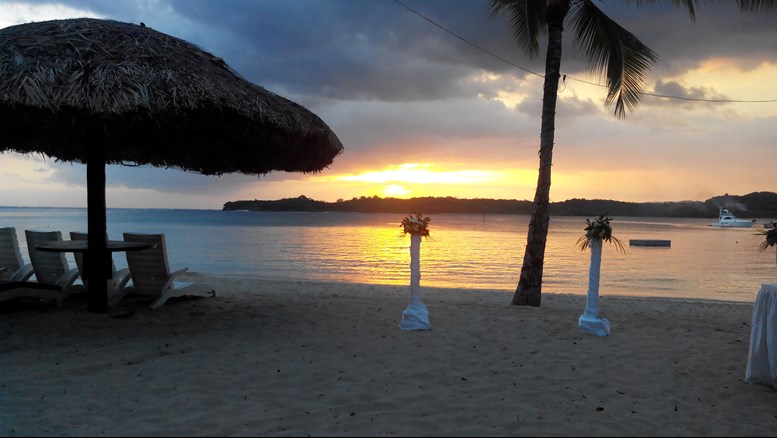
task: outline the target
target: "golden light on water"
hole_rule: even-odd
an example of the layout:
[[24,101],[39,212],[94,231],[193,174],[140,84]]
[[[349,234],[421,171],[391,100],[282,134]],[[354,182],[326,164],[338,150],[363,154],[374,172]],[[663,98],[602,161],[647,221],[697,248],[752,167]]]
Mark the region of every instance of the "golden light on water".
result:
[[[757,251],[759,237],[748,230],[712,232],[704,219],[616,218],[615,232],[621,241],[659,236],[672,241],[672,249],[628,248],[626,254],[619,253],[609,244],[603,248],[602,293],[612,295],[681,297],[743,301],[752,301],[761,283],[768,280],[767,267],[774,266],[774,257],[765,257]],[[266,272],[324,281],[371,284],[409,285],[410,273],[409,237],[402,235],[399,225],[403,214],[368,214],[323,226],[272,227],[272,232],[260,231],[240,235],[240,243]],[[460,288],[476,291],[480,289],[513,292],[518,282],[526,239],[527,215],[431,214],[430,239],[423,239],[421,246],[421,287]],[[585,222],[583,217],[553,217],[546,249],[543,292],[586,295],[590,254],[579,249],[576,241],[584,232]],[[727,251],[740,263],[733,266],[729,259],[716,256]]]
[[[401,216],[390,216],[391,220],[378,223],[373,223],[369,226],[337,227],[288,227],[288,236],[293,239],[300,239],[311,242],[321,242],[314,248],[303,248],[301,259],[314,259],[321,264],[321,272],[326,280],[341,281],[345,278],[354,283],[387,284],[405,284],[409,276],[409,238],[403,237],[400,227]],[[326,248],[326,254],[323,258],[320,248]]]

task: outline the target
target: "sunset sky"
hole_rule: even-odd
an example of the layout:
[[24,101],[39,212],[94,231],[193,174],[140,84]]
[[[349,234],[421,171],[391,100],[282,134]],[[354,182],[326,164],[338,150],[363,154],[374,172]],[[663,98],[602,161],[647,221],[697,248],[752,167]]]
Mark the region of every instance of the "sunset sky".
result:
[[[0,28],[25,22],[78,17],[96,17],[139,23],[191,42],[220,57],[246,79],[301,104],[320,116],[338,136],[346,149],[330,167],[317,174],[273,173],[263,176],[230,175],[211,177],[166,168],[109,166],[107,173],[107,206],[219,209],[227,201],[246,199],[275,199],[303,195],[325,201],[377,195],[382,197],[451,196],[463,198],[533,199],[537,175],[544,46],[536,59],[529,59],[516,46],[504,17],[490,15],[487,0],[269,0],[126,0],[0,1]],[[702,200],[725,193],[740,195],[762,190],[777,191],[777,15],[744,14],[733,8],[699,10],[694,23],[684,10],[664,8],[650,10],[611,6],[607,12],[661,57],[647,79],[645,92],[674,98],[645,96],[638,110],[619,121],[604,104],[606,92],[588,72],[571,38],[565,39],[558,106],[551,201],[600,198],[633,201]],[[39,155],[0,154],[0,206],[86,206],[85,167]],[[605,7],[618,1],[600,2]]]

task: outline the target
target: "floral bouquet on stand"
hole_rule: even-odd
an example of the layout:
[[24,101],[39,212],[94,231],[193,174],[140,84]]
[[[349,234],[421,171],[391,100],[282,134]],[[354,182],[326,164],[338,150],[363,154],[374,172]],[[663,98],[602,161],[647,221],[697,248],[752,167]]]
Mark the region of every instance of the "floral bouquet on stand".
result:
[[759,231],[759,234],[763,235],[766,239],[760,244],[760,249],[762,252],[767,250],[770,247],[777,247],[777,222],[772,228]]
[[428,311],[425,305],[421,302],[420,293],[420,245],[422,237],[429,237],[429,226],[430,218],[422,216],[420,211],[403,219],[400,226],[403,230],[403,236],[409,234],[411,238],[410,252],[411,256],[411,279],[410,284],[411,296],[409,305],[402,315],[400,326],[402,330],[416,331],[421,330],[431,330]]
[[591,260],[589,270],[589,285],[585,310],[579,319],[579,326],[581,330],[587,333],[599,336],[607,336],[610,331],[610,324],[607,319],[599,318],[599,291],[602,245],[602,241],[613,243],[618,251],[625,253],[624,245],[612,235],[612,229],[610,223],[612,218],[603,215],[593,220],[586,219],[587,225],[585,229],[585,234],[578,239],[579,248],[584,251],[590,247],[591,251]]
[[412,236],[416,235],[424,237],[429,237],[429,229],[430,217],[422,217],[421,213],[416,212],[415,214],[404,218],[401,223],[400,227],[403,228],[403,236],[409,234]]

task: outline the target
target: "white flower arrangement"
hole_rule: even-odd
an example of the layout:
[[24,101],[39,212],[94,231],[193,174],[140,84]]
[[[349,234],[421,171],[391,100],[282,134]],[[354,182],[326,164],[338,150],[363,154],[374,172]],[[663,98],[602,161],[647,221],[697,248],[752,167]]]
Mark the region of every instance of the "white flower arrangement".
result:
[[429,237],[429,227],[430,217],[423,217],[419,211],[414,214],[404,218],[399,226],[403,228],[403,235],[409,234],[412,235],[419,235],[425,237]]
[[777,246],[777,224],[773,228],[769,229],[762,230],[757,234],[764,235],[765,239],[760,246],[760,250],[764,251],[771,246]]
[[586,233],[578,239],[577,243],[583,251],[587,249],[593,239],[599,239],[605,242],[612,242],[618,251],[625,253],[625,248],[622,242],[613,236],[612,235],[612,228],[610,224],[612,218],[602,215],[593,220],[586,219],[587,227],[584,229]]

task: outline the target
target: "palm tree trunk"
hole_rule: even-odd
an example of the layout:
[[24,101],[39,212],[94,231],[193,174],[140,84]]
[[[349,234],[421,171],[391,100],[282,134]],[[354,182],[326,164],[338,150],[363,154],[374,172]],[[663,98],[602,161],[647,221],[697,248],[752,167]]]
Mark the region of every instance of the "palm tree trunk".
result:
[[571,3],[567,0],[558,1],[548,0],[546,15],[548,26],[548,45],[546,61],[541,128],[541,139],[539,155],[540,163],[538,180],[527,237],[527,243],[519,283],[511,303],[517,305],[528,305],[537,307],[541,306],[541,292],[544,257],[550,218],[549,211],[549,198],[551,182],[551,170],[554,139],[556,103],[559,80],[562,48],[563,23]]

